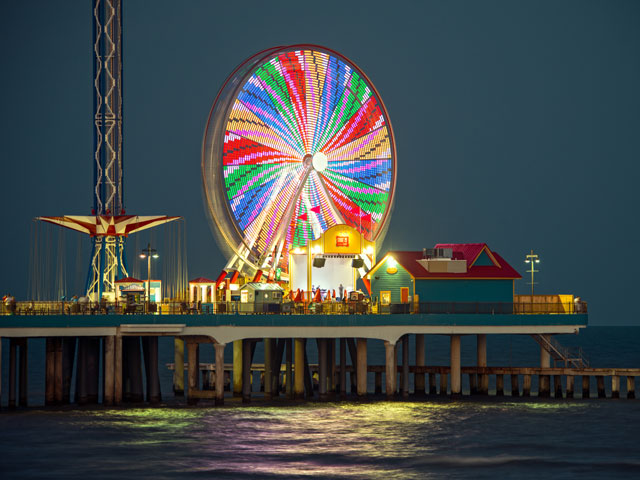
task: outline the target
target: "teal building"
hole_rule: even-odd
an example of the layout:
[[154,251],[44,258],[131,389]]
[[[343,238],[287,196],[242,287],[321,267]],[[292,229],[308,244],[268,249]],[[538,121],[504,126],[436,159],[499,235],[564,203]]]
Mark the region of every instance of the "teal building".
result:
[[456,312],[463,313],[489,313],[504,309],[511,310],[514,299],[514,281],[522,277],[500,255],[493,251],[484,243],[470,244],[438,244],[434,248],[421,251],[389,251],[365,276],[370,281],[372,299],[383,306],[394,304],[414,304],[417,311],[428,313]]

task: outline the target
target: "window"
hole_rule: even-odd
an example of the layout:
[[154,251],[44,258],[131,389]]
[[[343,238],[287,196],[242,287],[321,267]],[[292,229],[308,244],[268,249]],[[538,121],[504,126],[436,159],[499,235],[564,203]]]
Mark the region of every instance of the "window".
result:
[[389,305],[391,302],[391,292],[389,291],[381,291],[380,293],[380,297],[381,305]]

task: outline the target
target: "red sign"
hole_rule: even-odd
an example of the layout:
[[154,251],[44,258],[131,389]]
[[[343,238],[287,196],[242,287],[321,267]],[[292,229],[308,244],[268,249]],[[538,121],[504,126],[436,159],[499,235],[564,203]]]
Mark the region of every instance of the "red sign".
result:
[[349,245],[349,236],[336,236],[336,247],[348,247]]

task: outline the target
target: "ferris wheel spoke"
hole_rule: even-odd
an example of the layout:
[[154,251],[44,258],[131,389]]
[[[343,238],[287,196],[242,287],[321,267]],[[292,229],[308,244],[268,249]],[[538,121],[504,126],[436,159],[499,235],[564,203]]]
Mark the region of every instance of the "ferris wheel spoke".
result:
[[[292,156],[298,157],[300,154],[295,141],[289,134],[282,124],[277,123],[278,119],[271,116],[272,114],[254,106],[245,104],[241,101],[237,101],[232,110],[226,130],[235,134],[249,139],[257,143]],[[269,123],[269,119],[274,120]]]
[[354,141],[366,135],[383,127],[385,124],[384,118],[374,97],[370,97],[354,115],[326,142],[318,149],[326,154],[346,144]]
[[356,181],[375,189],[382,191],[387,191],[391,188],[392,172],[392,159],[375,159],[377,160],[360,161],[348,160],[350,161],[331,162],[331,168],[324,171],[329,176],[334,175],[342,177],[346,179]]
[[312,52],[306,49],[304,52],[306,92],[306,122],[307,144],[313,152],[314,135],[319,116],[321,109],[321,101],[323,97],[323,89],[326,76],[327,64],[330,56],[317,52]]

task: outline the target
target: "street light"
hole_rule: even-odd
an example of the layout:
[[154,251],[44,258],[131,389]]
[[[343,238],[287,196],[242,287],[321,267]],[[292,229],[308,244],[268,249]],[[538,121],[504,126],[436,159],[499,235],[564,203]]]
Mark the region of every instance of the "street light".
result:
[[530,254],[526,255],[525,259],[525,263],[531,264],[531,269],[526,271],[526,273],[531,273],[531,283],[530,281],[531,288],[531,292],[532,300],[533,302],[534,288],[535,283],[534,280],[534,273],[538,273],[540,271],[535,269],[535,264],[540,263],[539,255],[535,254],[533,250],[531,250]]
[[147,296],[147,311],[149,310],[150,298],[150,286],[151,274],[150,276],[151,270],[151,258],[157,259],[159,256],[156,249],[152,249],[149,242],[147,248],[143,249],[141,255],[140,253],[140,258],[143,259],[147,258],[148,269]]

